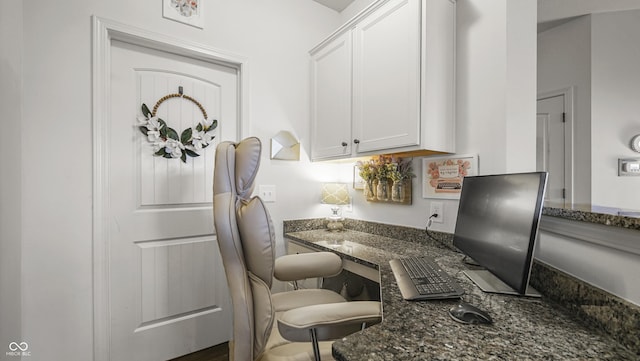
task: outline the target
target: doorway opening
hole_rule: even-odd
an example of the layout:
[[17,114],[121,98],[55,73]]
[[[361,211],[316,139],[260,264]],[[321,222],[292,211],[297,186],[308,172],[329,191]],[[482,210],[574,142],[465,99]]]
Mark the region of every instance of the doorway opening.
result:
[[573,133],[574,123],[573,100],[573,87],[539,94],[537,100],[536,166],[538,171],[549,171],[549,177],[545,200],[557,206],[569,205],[573,203],[573,175],[574,171],[573,148]]

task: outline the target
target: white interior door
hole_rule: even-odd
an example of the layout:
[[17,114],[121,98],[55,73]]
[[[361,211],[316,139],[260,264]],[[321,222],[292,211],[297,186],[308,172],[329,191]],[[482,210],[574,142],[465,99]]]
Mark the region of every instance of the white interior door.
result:
[[[111,47],[111,99],[107,147],[108,151],[107,166],[109,214],[105,215],[109,228],[108,245],[110,337],[110,360],[166,360],[230,340],[231,333],[231,312],[227,284],[214,233],[212,214],[212,186],[215,146],[221,140],[237,140],[237,71],[232,68],[113,40]],[[210,119],[219,120],[213,143],[200,151],[200,157],[188,157],[186,162],[155,156],[153,146],[139,130],[137,117],[141,116],[141,104],[145,103],[150,109],[165,95],[178,93],[179,88],[200,103]],[[161,103],[156,114],[181,135],[183,129],[197,125],[204,117],[202,111],[194,102],[179,98],[171,98]]]
[[565,202],[566,189],[565,170],[567,166],[565,163],[566,158],[565,151],[565,124],[563,114],[565,113],[564,104],[565,103],[563,95],[562,95],[537,100],[537,170],[549,172],[549,176],[545,200],[563,203]]

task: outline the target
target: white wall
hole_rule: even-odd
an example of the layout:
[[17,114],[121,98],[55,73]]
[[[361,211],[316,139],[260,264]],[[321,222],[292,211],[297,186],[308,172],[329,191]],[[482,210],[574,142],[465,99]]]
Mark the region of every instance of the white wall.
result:
[[591,114],[591,155],[593,167],[592,174],[592,203],[596,205],[636,210],[640,208],[640,177],[621,177],[617,175],[618,158],[640,158],[640,154],[631,150],[629,144],[633,135],[640,134],[640,40],[640,9],[619,12],[603,13],[592,15],[591,35],[592,39],[591,51],[591,81],[592,85]]
[[640,30],[640,9],[583,16],[541,33],[538,37],[538,65],[539,69],[538,88],[539,93],[570,87],[575,88],[574,129],[574,202],[624,209],[638,209],[640,195],[637,191],[638,181],[637,177],[618,177],[617,172],[617,158],[640,158],[638,154],[629,149],[629,143],[632,136],[640,133],[640,104],[637,100],[640,96],[640,47],[637,40]]
[[589,16],[585,16],[540,33],[537,40],[538,48],[537,54],[538,70],[537,90],[538,94],[561,90],[570,87],[574,87],[574,144],[573,148],[574,162],[574,203],[591,204],[591,136],[592,132],[591,123],[591,20]]
[[536,104],[531,100],[536,98],[536,73],[537,67],[536,60],[537,48],[531,45],[536,42],[536,17],[531,15],[536,13],[537,1],[518,0],[520,1],[507,1],[506,22],[506,64],[507,68],[506,81],[506,112],[505,116],[506,134],[506,143],[504,148],[506,155],[506,172],[519,172],[534,171],[536,167],[536,151],[536,140],[530,135],[536,133]]
[[11,342],[23,343],[21,320],[22,311],[21,302],[22,295],[21,268],[21,228],[22,216],[21,191],[22,187],[21,160],[20,154],[22,142],[21,117],[22,71],[22,7],[3,0],[0,4],[0,124],[0,184],[0,351],[0,360],[10,351],[7,347]]
[[[207,1],[205,9],[206,26],[201,30],[162,18],[160,2],[156,0],[126,1],[73,0],[63,3],[41,0],[35,0],[2,7],[2,14],[15,16],[14,6],[23,7],[23,18],[16,20],[18,26],[24,23],[24,106],[22,128],[24,142],[13,152],[19,164],[14,174],[22,174],[22,201],[22,234],[23,338],[30,343],[31,361],[59,359],[91,361],[93,349],[92,330],[92,153],[91,104],[91,14],[196,42],[225,51],[236,53],[250,59],[250,128],[244,130],[244,135],[256,135],[264,141],[265,149],[259,182],[278,185],[279,202],[269,207],[279,228],[283,218],[312,217],[316,194],[310,191],[304,175],[321,166],[311,166],[308,161],[275,164],[267,160],[269,138],[283,128],[293,132],[308,144],[309,101],[308,50],[339,25],[338,14],[312,1],[289,0],[257,1],[244,0],[224,1]],[[3,43],[3,51],[11,49]],[[3,310],[5,306],[3,286]]]

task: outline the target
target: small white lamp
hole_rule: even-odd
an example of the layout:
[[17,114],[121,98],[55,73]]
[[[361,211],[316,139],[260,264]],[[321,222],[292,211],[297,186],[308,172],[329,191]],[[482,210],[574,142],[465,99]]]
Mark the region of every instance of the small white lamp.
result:
[[332,231],[339,231],[344,229],[343,225],[340,221],[344,220],[341,214],[341,206],[344,205],[349,204],[350,202],[347,184],[341,183],[324,183],[322,186],[322,203],[334,205],[331,207],[332,213],[328,218],[327,228]]

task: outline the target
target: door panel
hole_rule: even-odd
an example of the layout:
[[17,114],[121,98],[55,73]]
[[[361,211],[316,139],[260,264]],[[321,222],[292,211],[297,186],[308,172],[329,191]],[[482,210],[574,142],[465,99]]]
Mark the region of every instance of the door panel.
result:
[[143,327],[151,325],[158,320],[201,312],[205,313],[220,311],[213,287],[208,286],[207,282],[218,279],[214,268],[209,265],[211,255],[216,255],[217,249],[214,237],[196,237],[192,238],[162,241],[136,242],[140,257],[141,291],[141,319]]
[[548,98],[537,100],[537,159],[538,171],[549,171],[549,176],[545,200],[564,203],[565,199],[565,141],[565,123],[563,122],[564,106],[564,96],[556,96]]
[[[212,215],[212,188],[215,145],[221,140],[237,140],[237,75],[234,69],[168,53],[114,41],[111,50],[111,97],[107,168],[109,212],[106,216],[109,224],[109,307],[111,319],[111,360],[166,360],[227,341],[231,335],[231,310],[226,280],[214,233]],[[213,143],[201,150],[199,157],[188,157],[185,164],[179,158],[167,159],[154,155],[154,147],[138,129],[142,102],[152,109],[158,100],[168,94],[176,93],[181,85],[185,94],[194,98],[203,106],[209,119],[218,119]],[[197,125],[204,116],[195,103],[181,98],[170,98],[159,105],[157,115],[180,134],[184,129]]]

